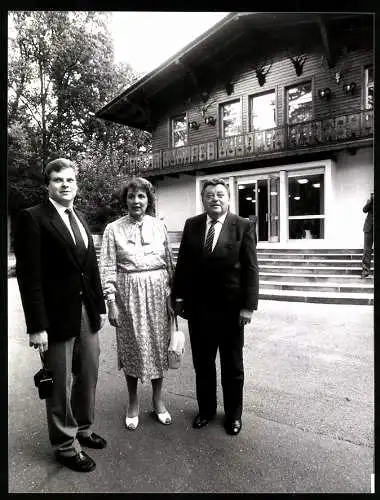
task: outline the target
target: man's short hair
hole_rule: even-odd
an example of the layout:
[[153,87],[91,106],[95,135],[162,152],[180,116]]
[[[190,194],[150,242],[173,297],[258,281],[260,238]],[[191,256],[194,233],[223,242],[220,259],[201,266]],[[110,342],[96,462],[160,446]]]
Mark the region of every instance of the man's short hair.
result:
[[55,172],[59,172],[64,169],[67,168],[72,168],[74,171],[76,175],[77,173],[77,169],[76,165],[72,161],[65,158],[57,158],[57,159],[50,161],[47,165],[44,171],[44,180],[46,185],[48,185],[50,180],[50,176],[53,171]]
[[202,187],[201,194],[202,199],[206,188],[211,185],[214,186],[219,185],[223,185],[226,189],[229,197],[230,196],[229,187],[229,186],[225,181],[224,179],[218,178],[211,178],[213,179],[206,180],[203,185]]

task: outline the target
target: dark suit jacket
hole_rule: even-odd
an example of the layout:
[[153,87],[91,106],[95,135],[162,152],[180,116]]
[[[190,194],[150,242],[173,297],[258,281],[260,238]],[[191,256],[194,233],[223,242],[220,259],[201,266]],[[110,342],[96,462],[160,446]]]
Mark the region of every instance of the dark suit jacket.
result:
[[88,236],[88,247],[85,261],[82,267],[77,259],[75,244],[70,233],[53,205],[49,201],[21,211],[15,233],[16,276],[18,280],[28,333],[34,333],[44,330],[48,332],[48,342],[70,339],[80,334],[82,301],[85,303],[91,327],[94,332],[100,329],[100,313],[106,312],[97,262],[96,254],[91,234],[82,214],[75,209],[75,212],[85,228]]
[[368,214],[367,215],[364,223],[363,230],[364,232],[368,232],[372,231],[373,227],[373,199],[369,199],[366,203],[363,208],[363,212]]
[[190,318],[193,314],[197,314],[202,306],[213,309],[241,309],[256,310],[258,302],[259,276],[255,241],[254,226],[250,221],[234,214],[228,212],[216,245],[212,253],[208,256],[204,255],[204,244],[207,216],[203,214],[190,218],[186,221],[181,242],[173,281],[172,294],[173,299],[183,297],[186,316]]

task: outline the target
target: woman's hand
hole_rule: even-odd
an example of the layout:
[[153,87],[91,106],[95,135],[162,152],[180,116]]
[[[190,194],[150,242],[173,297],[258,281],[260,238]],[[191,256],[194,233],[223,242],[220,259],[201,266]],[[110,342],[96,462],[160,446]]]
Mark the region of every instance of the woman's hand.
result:
[[115,327],[119,327],[120,326],[119,315],[119,311],[115,301],[111,301],[113,302],[108,302],[108,318],[111,325]]

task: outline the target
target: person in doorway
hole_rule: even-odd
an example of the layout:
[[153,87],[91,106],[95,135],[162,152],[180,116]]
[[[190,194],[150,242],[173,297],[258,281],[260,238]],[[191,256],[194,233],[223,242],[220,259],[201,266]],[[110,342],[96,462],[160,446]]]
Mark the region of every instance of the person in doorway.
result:
[[107,301],[109,321],[116,329],[118,360],[118,368],[123,370],[126,378],[129,400],[125,423],[128,430],[135,430],[139,422],[139,403],[137,391],[138,380],[151,382],[153,391],[152,398],[153,409],[158,421],[166,425],[172,422],[171,416],[165,406],[162,395],[164,373],[168,370],[168,349],[170,341],[171,321],[170,283],[173,272],[172,256],[165,223],[152,216],[154,209],[154,193],[152,184],[146,179],[138,177],[129,181],[122,190],[122,202],[127,208],[127,214],[106,226],[103,237],[100,258],[101,277]]
[[91,430],[94,421],[95,393],[97,383],[100,351],[98,333],[107,318],[95,250],[90,231],[81,213],[74,208],[73,204],[77,191],[76,166],[65,157],[49,162],[45,170],[45,182],[47,186],[48,201],[21,212],[15,234],[16,274],[20,291],[30,345],[39,349],[47,367],[53,373],[53,391],[51,397],[46,398],[46,403],[49,437],[58,461],[72,470],[89,473],[97,464],[82,450],[82,446],[93,448],[104,448],[107,442]]
[[257,309],[258,302],[259,276],[255,240],[254,226],[251,221],[229,212],[230,200],[228,186],[222,179],[211,179],[204,183],[201,194],[205,213],[188,219],[185,223],[172,285],[172,298],[175,312],[188,320],[191,347],[196,379],[196,393],[199,411],[192,424],[195,429],[203,428],[215,415],[217,408],[216,372],[215,360],[218,348],[221,362],[221,377],[225,417],[224,425],[227,433],[233,435],[240,434],[242,423],[244,370],[243,361],[244,326],[250,323],[253,311]]
[[363,212],[367,214],[364,224],[363,228],[364,236],[364,245],[362,261],[362,270],[361,277],[364,278],[370,275],[371,264],[373,241],[373,205],[374,193],[371,193],[369,198],[366,202],[363,208]]

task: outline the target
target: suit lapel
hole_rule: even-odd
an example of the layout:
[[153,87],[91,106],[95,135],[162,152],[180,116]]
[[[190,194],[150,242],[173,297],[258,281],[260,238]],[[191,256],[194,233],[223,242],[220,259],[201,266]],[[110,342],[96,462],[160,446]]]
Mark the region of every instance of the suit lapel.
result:
[[48,201],[46,205],[48,215],[49,215],[51,225],[53,226],[55,230],[63,241],[73,247],[74,250],[75,244],[71,235],[67,227],[64,223],[62,219],[53,205]]
[[193,233],[196,237],[196,240],[198,248],[201,253],[203,253],[203,249],[205,241],[205,235],[207,218],[207,214],[202,214],[195,222],[193,228]]
[[65,245],[68,250],[68,254],[73,261],[77,266],[81,267],[77,256],[75,243],[72,237],[70,232],[55,208],[49,201],[45,204],[47,214],[50,220],[50,224],[53,228],[55,232],[59,237]]
[[235,230],[236,222],[233,216],[229,213],[228,213],[224,222],[221,229],[218,240],[213,251],[211,255],[217,254],[219,250],[225,249],[227,245],[235,240]]

